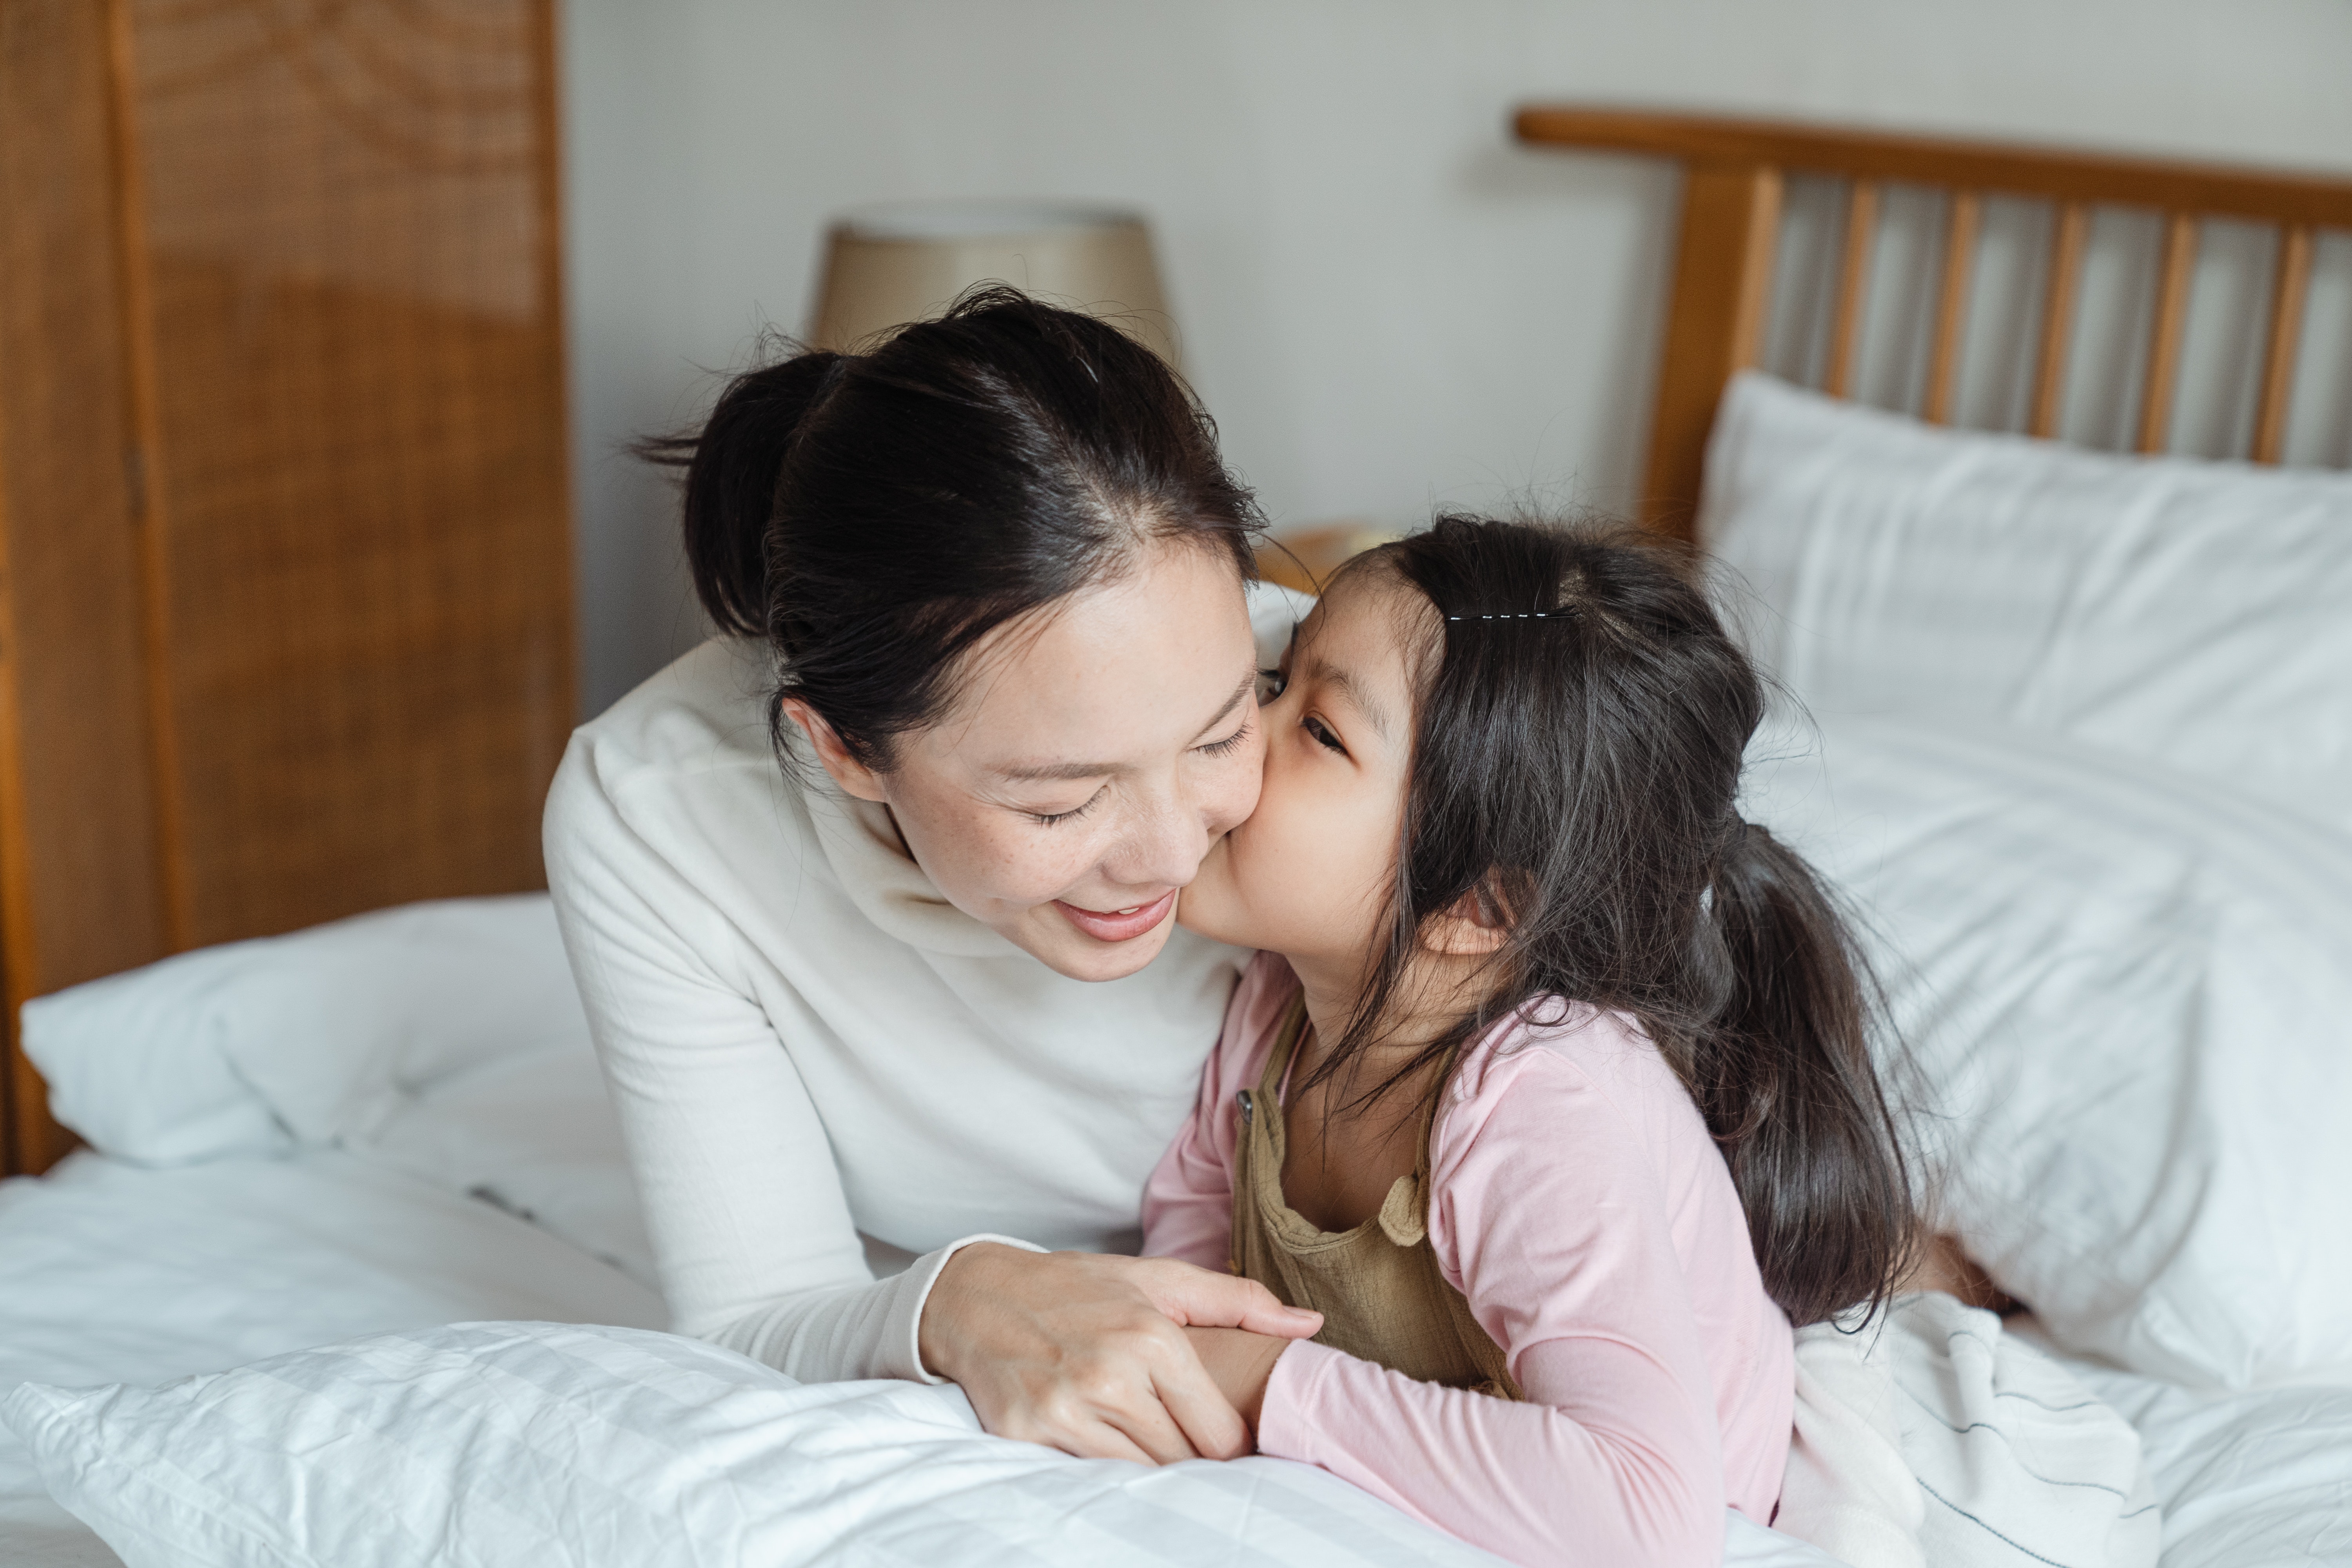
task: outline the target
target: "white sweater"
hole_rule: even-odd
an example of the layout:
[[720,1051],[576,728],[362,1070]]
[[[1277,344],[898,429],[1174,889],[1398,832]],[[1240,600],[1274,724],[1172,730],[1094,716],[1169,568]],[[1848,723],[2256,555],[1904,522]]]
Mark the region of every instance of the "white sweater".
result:
[[[1002,1231],[1052,1247],[1134,1251],[1143,1182],[1186,1113],[1245,954],[1178,930],[1155,962],[1128,979],[1095,984],[1064,978],[947,902],[902,848],[883,808],[843,795],[812,765],[807,784],[781,769],[763,720],[770,657],[759,644],[716,639],[688,654],[576,732],[550,793],[543,843],[555,908],[624,1129],[674,1325],[809,1381],[891,1375],[929,1381],[915,1338],[924,1297],[955,1245]],[[1254,585],[1251,615],[1268,664],[1289,634],[1296,596]],[[876,1274],[921,1254],[895,1278]]]

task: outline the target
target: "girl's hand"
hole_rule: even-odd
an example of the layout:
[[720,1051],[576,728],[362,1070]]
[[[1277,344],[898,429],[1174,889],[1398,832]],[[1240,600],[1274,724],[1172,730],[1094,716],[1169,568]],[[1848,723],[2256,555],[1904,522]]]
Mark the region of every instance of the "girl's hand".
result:
[[1222,1394],[1245,1421],[1251,1434],[1250,1451],[1256,1451],[1255,1434],[1261,1423],[1263,1402],[1276,1363],[1293,1341],[1240,1329],[1189,1326],[1183,1332]]
[[918,1332],[925,1366],[963,1386],[985,1430],[1059,1448],[1076,1455],[1166,1464],[1195,1457],[1231,1458],[1253,1451],[1250,1429],[1187,1339],[1187,1327],[1244,1329],[1281,1342],[1314,1333],[1321,1316],[1285,1307],[1261,1285],[1181,1262],[1067,1252],[1040,1255],[991,1242],[960,1248],[932,1287]]

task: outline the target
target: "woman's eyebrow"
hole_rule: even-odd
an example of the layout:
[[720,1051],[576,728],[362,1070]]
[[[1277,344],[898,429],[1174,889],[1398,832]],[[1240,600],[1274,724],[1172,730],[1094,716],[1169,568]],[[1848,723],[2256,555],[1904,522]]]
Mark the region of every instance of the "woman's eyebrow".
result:
[[1010,766],[996,770],[1001,777],[1016,782],[1048,781],[1076,781],[1112,774],[1122,771],[1119,765],[1105,763],[1076,762]]
[[1193,741],[1196,745],[1200,738],[1217,727],[1229,718],[1243,700],[1254,689],[1258,677],[1254,658],[1251,662],[1252,666],[1244,675],[1221,709],[1194,733]]
[[1368,686],[1347,670],[1318,658],[1311,658],[1308,663],[1307,675],[1310,679],[1329,684],[1343,692],[1351,703],[1370,722],[1384,742],[1393,743],[1393,732],[1387,709],[1370,689]]
[[[1076,781],[1118,774],[1127,771],[1126,763],[1071,762],[1009,766],[997,770],[1000,776],[1014,782],[1052,781]],[[1258,674],[1254,667],[1244,674],[1219,711],[1196,731],[1193,742],[1226,720],[1254,687]]]

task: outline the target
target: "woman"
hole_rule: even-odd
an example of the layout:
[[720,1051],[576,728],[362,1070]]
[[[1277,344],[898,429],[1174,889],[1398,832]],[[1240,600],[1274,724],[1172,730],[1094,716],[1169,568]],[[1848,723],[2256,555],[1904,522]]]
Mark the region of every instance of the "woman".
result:
[[1180,1323],[1300,1337],[1318,1325],[1257,1286],[1176,1262],[1106,1255],[1134,1249],[1143,1182],[1182,1119],[1245,954],[1173,929],[1174,899],[1216,839],[1254,807],[1260,774],[1252,605],[1275,647],[1290,630],[1288,603],[1250,583],[1255,504],[1217,459],[1213,427],[1164,363],[1109,326],[995,289],[859,356],[805,353],[733,381],[699,434],[653,447],[685,471],[687,552],[702,604],[721,631],[577,732],[550,794],[544,847],[555,904],[624,1127],[676,1325],[808,1380],[891,1375],[961,1384],[988,1429],[1087,1454],[1161,1461],[1247,1451],[1247,1430],[1189,1346]]

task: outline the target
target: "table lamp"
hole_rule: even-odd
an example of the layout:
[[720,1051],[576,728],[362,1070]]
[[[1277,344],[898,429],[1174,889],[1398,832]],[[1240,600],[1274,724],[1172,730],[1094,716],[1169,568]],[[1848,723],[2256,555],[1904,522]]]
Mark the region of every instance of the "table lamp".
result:
[[814,347],[845,352],[877,331],[936,314],[967,287],[984,280],[1002,280],[1055,304],[1110,318],[1174,366],[1180,359],[1146,225],[1139,213],[1113,207],[1045,202],[938,202],[870,206],[846,214],[832,226],[809,341]]

